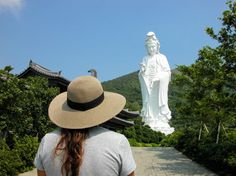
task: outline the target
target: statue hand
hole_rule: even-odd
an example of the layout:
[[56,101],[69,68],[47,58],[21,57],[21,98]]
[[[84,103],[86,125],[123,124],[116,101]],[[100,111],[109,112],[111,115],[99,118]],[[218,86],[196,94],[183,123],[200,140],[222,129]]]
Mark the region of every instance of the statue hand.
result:
[[153,86],[153,84],[155,80],[151,80],[150,83],[150,88],[154,87]]
[[142,73],[145,72],[145,65],[144,64],[140,64],[140,70]]
[[155,82],[160,80],[160,78],[158,77],[153,78],[150,82],[150,88],[152,88],[154,83]]
[[157,75],[155,78],[154,77],[152,81],[154,82],[155,81],[159,81],[160,79],[159,75],[158,77]]

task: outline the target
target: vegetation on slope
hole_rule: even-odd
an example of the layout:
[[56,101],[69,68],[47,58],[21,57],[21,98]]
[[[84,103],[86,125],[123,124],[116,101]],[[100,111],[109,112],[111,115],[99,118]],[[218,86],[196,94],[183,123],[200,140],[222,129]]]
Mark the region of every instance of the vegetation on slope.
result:
[[131,110],[136,111],[141,109],[141,91],[139,82],[138,77],[138,71],[131,73],[121,77],[108,81],[102,83],[104,90],[115,92],[119,93],[125,96],[127,100],[126,108],[130,109]]

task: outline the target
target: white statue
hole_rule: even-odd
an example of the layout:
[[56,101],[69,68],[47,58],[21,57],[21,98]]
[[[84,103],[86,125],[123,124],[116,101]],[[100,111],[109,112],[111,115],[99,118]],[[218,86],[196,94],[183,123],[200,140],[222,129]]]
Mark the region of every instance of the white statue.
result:
[[142,97],[143,106],[141,112],[142,119],[145,124],[150,126],[153,130],[161,132],[167,134],[165,135],[171,134],[174,130],[168,123],[171,118],[171,112],[168,106],[168,87],[170,79],[171,73],[170,67],[167,60],[166,56],[159,52],[160,44],[158,40],[153,32],[148,32],[146,37],[145,46],[147,50],[148,55],[144,57],[140,65],[139,79],[141,87]]

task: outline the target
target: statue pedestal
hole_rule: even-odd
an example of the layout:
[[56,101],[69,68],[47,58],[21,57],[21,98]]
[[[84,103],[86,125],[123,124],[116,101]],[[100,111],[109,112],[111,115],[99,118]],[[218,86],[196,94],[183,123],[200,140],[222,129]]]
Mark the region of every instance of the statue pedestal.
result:
[[152,130],[161,132],[165,134],[166,135],[168,135],[174,132],[174,128],[169,126],[168,122],[164,122],[157,119],[152,119],[154,120],[149,119],[151,120],[146,120],[144,121],[145,125],[149,125]]

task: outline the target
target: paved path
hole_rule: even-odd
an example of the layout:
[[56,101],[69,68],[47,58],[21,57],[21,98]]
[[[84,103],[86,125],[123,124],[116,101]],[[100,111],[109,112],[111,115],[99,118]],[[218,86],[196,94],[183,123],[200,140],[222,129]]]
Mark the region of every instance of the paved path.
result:
[[181,153],[175,149],[171,148],[160,147],[158,148],[132,148],[133,153],[137,164],[136,175],[139,176],[214,176],[216,175],[205,168],[194,162],[189,159]]
[[[192,161],[179,152],[173,148],[149,148],[133,147],[132,149],[137,166],[137,168],[135,172],[137,176],[216,176],[216,175],[198,164]],[[22,174],[18,175],[20,176],[36,176],[36,170],[35,170]]]

